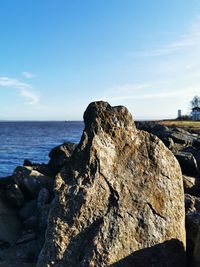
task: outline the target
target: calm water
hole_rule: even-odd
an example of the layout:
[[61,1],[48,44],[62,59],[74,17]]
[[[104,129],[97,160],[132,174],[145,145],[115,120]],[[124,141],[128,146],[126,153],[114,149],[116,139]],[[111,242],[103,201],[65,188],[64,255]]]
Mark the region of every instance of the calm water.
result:
[[78,143],[80,139],[84,126],[83,122],[0,122],[0,177],[11,175],[16,166],[23,164],[24,159],[28,159],[33,162],[44,163],[49,161],[48,155],[51,149],[56,146],[64,142],[71,142]]

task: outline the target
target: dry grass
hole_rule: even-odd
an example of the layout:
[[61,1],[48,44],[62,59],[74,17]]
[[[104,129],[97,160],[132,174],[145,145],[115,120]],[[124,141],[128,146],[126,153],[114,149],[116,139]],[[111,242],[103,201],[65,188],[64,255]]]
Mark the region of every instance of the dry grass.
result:
[[171,120],[167,121],[160,121],[159,123],[163,125],[170,126],[168,127],[172,126],[171,127],[173,126],[185,129],[186,130],[194,130],[195,132],[200,131],[200,121],[182,121]]

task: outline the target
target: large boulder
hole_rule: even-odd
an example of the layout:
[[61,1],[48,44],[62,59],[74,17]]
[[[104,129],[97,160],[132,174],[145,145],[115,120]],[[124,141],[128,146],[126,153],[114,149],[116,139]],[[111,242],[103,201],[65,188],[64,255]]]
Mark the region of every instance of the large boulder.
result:
[[183,267],[185,263],[185,222],[183,183],[180,167],[176,159],[173,155],[157,137],[145,132],[136,129],[131,115],[124,106],[112,107],[107,102],[95,102],[90,104],[84,114],[85,128],[80,143],[70,159],[69,163],[56,178],[56,195],[50,211],[45,243],[37,264],[38,267],[53,266],[93,266],[97,267],[110,266],[126,267],[131,266],[141,266]]

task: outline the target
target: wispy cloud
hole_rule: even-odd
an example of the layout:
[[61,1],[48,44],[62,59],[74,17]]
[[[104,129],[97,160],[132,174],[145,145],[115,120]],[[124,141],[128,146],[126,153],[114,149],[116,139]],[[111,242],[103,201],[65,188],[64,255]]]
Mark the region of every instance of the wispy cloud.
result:
[[[143,59],[148,58],[144,65],[143,63],[142,74],[139,78],[142,82],[138,84],[130,83],[105,89],[104,95],[102,98],[108,101],[120,102],[120,101],[125,103],[129,100],[162,99],[162,101],[158,101],[158,103],[165,103],[165,99],[171,99],[176,100],[178,104],[180,99],[184,100],[186,104],[187,98],[189,99],[200,92],[200,24],[200,17],[184,32],[186,33],[178,36],[175,41],[156,48],[157,49],[139,51],[134,54],[135,57],[141,57],[134,60],[133,65],[133,73],[139,73],[140,76],[140,70],[137,72],[137,63]],[[133,101],[134,105],[137,101]]]
[[117,101],[137,99],[145,100],[146,99],[157,99],[177,97],[181,98],[184,97],[191,97],[199,92],[199,88],[188,88],[184,90],[169,91],[159,92],[142,94],[132,95],[124,95],[112,97],[107,97],[103,98],[106,99],[108,101]]
[[35,75],[33,73],[24,71],[23,73],[22,71],[22,75],[26,78],[29,79],[34,77]]
[[137,51],[133,53],[132,54],[133,57],[150,57],[163,56],[179,52],[189,51],[192,52],[197,49],[199,50],[200,48],[200,19],[198,16],[198,18],[189,28],[186,33],[179,36],[174,42],[158,47],[154,49],[148,50]]
[[39,103],[40,99],[38,95],[34,91],[33,93],[32,87],[30,84],[22,82],[17,79],[12,78],[8,77],[1,77],[0,75],[0,87],[5,88],[9,88],[16,89],[19,91],[20,95],[26,99],[26,101],[25,103],[29,105],[35,105]]
[[147,82],[149,83],[134,84],[128,83],[130,84],[125,84],[114,86],[110,89],[109,90],[109,91],[111,95],[116,94],[122,94],[127,93],[125,94],[132,92],[136,92],[136,91],[148,88],[154,86],[155,84],[151,82]]
[[107,89],[104,94],[101,98],[101,99],[112,100],[118,100],[131,99],[135,99],[142,98],[138,96],[139,93],[140,95],[142,91],[151,90],[153,89],[151,88],[156,88],[162,86],[162,85],[168,83],[165,81],[160,81],[158,82],[154,82],[138,83],[140,84],[135,83],[123,84],[115,86],[112,87]]
[[31,87],[32,86],[26,83],[24,83],[16,79],[7,77],[1,77],[0,75],[0,86],[2,87],[6,87],[20,89],[30,89]]
[[28,101],[27,104],[31,105],[35,105],[39,103],[39,99],[38,95],[34,94],[34,93],[29,91],[25,89],[21,89],[20,92],[21,96],[25,97]]

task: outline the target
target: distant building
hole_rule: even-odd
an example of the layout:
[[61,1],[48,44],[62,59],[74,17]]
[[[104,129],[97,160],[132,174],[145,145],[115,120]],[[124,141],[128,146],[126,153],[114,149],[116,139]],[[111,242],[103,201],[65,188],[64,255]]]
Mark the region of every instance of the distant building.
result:
[[198,121],[196,120],[200,120],[200,107],[194,107],[193,109],[192,107],[192,112],[191,113],[192,119]]
[[181,114],[181,110],[178,110],[178,119],[181,119],[182,115]]

